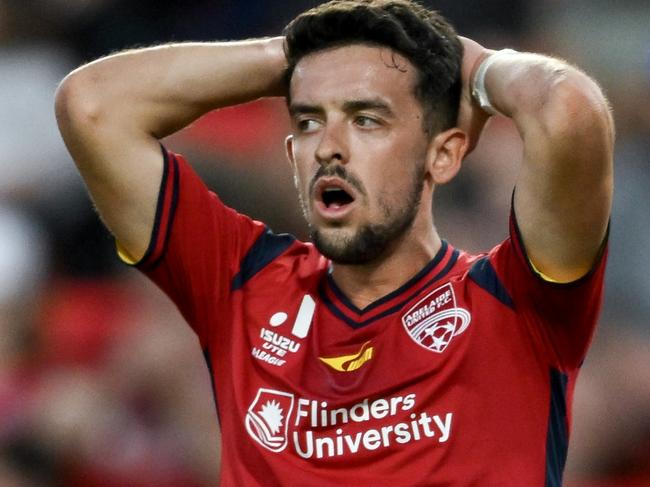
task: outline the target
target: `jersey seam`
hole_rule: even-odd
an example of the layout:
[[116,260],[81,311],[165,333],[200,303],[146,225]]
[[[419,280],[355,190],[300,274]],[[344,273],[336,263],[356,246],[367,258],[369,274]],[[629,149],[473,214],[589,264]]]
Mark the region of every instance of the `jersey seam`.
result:
[[[147,264],[143,259],[142,264],[142,269],[151,270],[160,264],[166,254],[170,237],[172,233],[178,201],[180,181],[178,162],[175,156],[171,155],[171,160],[164,165],[173,164],[172,179],[172,192],[169,213],[167,220],[167,224],[164,236],[162,236],[163,240],[158,256],[151,262]],[[160,195],[164,200],[164,195],[161,191]],[[162,237],[158,234],[155,238],[159,239]],[[157,219],[158,223],[160,223],[158,217]],[[169,158],[169,154],[165,152]],[[161,204],[161,212],[163,206]]]
[[[167,188],[167,181],[169,174],[169,163],[168,154],[164,147],[160,145],[163,158],[163,170],[157,198],[156,209],[153,225],[150,235],[148,244],[144,254],[140,259],[130,262],[122,260],[127,266],[143,269],[147,267],[147,263],[154,251],[159,239],[160,223],[164,208],[165,195]],[[119,250],[119,241],[118,248]]]

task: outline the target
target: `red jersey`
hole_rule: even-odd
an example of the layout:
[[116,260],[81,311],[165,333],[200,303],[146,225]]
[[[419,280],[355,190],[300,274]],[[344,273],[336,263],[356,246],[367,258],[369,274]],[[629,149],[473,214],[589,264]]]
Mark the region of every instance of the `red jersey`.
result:
[[180,156],[167,154],[151,244],[138,266],[171,297],[198,336],[211,372],[222,436],[221,486],[461,486],[559,486],[567,453],[571,397],[576,376],[591,339],[602,298],[604,255],[588,275],[572,284],[553,284],[541,278],[529,264],[512,218],[509,238],[486,254],[470,255],[444,243],[434,259],[404,285],[361,310],[349,301],[330,276],[330,263],[311,244],[271,232],[267,227],[225,206],[210,192]]

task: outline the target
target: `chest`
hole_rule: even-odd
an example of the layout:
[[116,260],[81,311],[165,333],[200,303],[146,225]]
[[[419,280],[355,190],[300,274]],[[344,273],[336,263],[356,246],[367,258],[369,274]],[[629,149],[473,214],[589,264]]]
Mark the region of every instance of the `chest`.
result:
[[[546,407],[546,371],[537,358],[526,327],[517,313],[460,278],[439,282],[353,320],[340,303],[333,303],[318,285],[285,284],[272,291],[244,294],[233,304],[230,329],[213,344],[224,361],[214,367],[225,438],[247,438],[273,460],[287,456],[310,462],[334,462],[343,466],[353,458],[371,462],[388,456],[396,463],[420,461],[423,452],[438,452],[428,458],[432,463],[443,462],[452,451],[461,470],[465,468],[463,451],[484,447],[496,435],[508,434],[516,445],[522,434],[512,426],[513,418],[527,422],[531,408],[541,411]],[[434,468],[428,463],[423,470]]]
[[233,304],[228,332],[218,339],[221,350],[217,356],[227,357],[239,385],[250,384],[250,394],[261,387],[274,388],[335,405],[353,404],[374,397],[389,397],[394,391],[402,397],[412,394],[424,398],[436,398],[436,403],[447,402],[451,405],[462,400],[462,392],[504,383],[513,384],[521,379],[520,370],[542,370],[528,326],[514,309],[503,305],[463,278],[437,283],[379,309],[355,315],[339,303],[333,303],[317,283],[302,286],[289,283],[259,292],[242,294]]

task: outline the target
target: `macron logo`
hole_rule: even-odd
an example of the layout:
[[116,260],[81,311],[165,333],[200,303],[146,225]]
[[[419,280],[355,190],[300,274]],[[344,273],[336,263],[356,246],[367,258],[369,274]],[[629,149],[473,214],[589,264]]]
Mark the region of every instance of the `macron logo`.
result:
[[333,369],[342,372],[351,372],[360,368],[367,362],[373,358],[374,354],[374,348],[370,344],[370,340],[362,345],[361,349],[357,353],[349,355],[345,355],[337,357],[319,357],[319,359]]

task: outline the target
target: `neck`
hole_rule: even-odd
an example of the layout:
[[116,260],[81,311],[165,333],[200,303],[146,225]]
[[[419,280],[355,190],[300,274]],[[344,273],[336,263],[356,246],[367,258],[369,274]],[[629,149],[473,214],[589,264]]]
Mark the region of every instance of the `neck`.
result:
[[410,229],[389,248],[380,259],[363,265],[346,265],[334,263],[332,275],[337,285],[354,305],[361,309],[398,288],[420,271],[436,255],[442,244],[441,240],[435,228],[430,220],[422,227],[416,220]]

